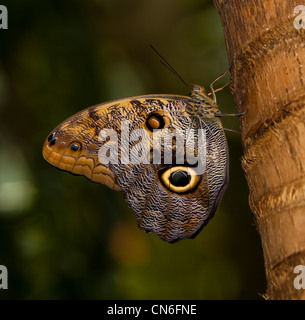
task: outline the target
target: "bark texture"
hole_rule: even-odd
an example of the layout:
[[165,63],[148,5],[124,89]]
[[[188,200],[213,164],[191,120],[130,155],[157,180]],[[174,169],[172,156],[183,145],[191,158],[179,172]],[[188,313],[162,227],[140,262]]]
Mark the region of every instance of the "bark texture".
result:
[[305,289],[296,290],[294,286],[294,278],[298,275],[293,272],[296,265],[305,265],[305,84],[305,29],[297,30],[294,26],[294,7],[300,3],[294,0],[214,0],[222,22],[229,60],[233,65],[231,72],[231,86],[238,112],[247,110],[247,114],[240,118],[244,154],[242,164],[249,186],[249,204],[254,215],[261,240],[264,256],[267,282],[266,299],[305,299]]

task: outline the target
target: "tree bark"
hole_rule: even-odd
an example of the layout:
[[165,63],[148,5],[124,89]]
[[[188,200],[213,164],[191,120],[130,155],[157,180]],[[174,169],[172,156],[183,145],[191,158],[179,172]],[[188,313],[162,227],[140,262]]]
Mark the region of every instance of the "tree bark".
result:
[[249,203],[255,218],[263,249],[267,282],[266,299],[305,299],[305,289],[297,290],[294,286],[294,280],[297,275],[293,272],[296,265],[305,265],[305,84],[305,30],[294,28],[294,7],[301,3],[293,0],[214,0],[222,22],[228,55],[229,63],[233,63],[231,71],[231,88],[238,112],[248,111],[240,120],[244,154],[242,160],[242,166],[245,172],[249,187]]

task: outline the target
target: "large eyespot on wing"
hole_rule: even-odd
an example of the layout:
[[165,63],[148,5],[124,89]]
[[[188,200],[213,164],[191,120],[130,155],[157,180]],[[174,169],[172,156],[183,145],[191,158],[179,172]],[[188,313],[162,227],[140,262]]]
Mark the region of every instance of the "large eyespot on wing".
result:
[[201,179],[196,173],[195,170],[190,167],[180,166],[176,166],[167,169],[160,172],[160,179],[163,184],[167,188],[171,191],[177,193],[186,193],[191,191],[195,189],[198,185]]

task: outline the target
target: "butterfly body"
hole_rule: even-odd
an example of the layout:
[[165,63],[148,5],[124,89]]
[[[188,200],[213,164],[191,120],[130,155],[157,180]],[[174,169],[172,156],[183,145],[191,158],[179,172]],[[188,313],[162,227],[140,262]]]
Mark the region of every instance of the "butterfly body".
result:
[[[134,211],[140,228],[156,234],[165,241],[174,242],[181,239],[195,237],[214,214],[228,183],[228,149],[223,127],[218,116],[220,113],[215,101],[205,94],[204,88],[194,84],[190,97],[174,95],[152,95],[136,96],[105,103],[88,108],[69,118],[53,130],[44,143],[43,156],[49,163],[58,168],[78,175],[82,175],[94,182],[102,183],[115,190],[123,192],[126,201]],[[183,132],[184,148],[180,146],[176,136],[171,142],[171,145],[162,144],[164,131],[168,133]],[[101,161],[101,150],[107,146],[104,158],[108,156],[113,145],[119,148],[115,157],[119,160],[114,163]],[[199,171],[195,163],[189,164],[187,158],[193,149],[195,158],[204,162],[204,170]],[[117,133],[116,140],[112,140],[103,136],[100,132]],[[165,153],[167,147],[170,152],[171,163],[167,163]],[[200,128],[205,134],[204,144],[200,143]],[[122,124],[127,124],[128,134],[127,139]],[[141,162],[131,161],[135,159],[141,154]],[[144,134],[137,140],[139,129]],[[204,148],[204,154],[200,153],[200,148]],[[155,152],[158,146],[161,153]],[[154,162],[156,154],[159,158]],[[135,150],[137,157],[133,156]]]

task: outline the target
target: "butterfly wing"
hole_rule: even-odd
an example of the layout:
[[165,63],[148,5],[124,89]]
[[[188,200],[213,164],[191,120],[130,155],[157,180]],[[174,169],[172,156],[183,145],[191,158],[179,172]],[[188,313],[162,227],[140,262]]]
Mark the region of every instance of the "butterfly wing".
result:
[[[208,121],[202,120],[200,125],[206,132],[207,149],[206,156],[207,165],[205,172],[191,179],[192,186],[176,187],[170,179],[172,172],[177,171],[178,176],[193,169],[188,167],[187,163],[177,166],[165,163],[162,157],[160,163],[113,163],[104,164],[99,161],[99,152],[107,141],[101,141],[100,136],[101,131],[107,129],[112,130],[118,134],[119,157],[121,156],[124,148],[121,126],[125,120],[129,123],[130,136],[139,128],[148,132],[147,138],[153,136],[147,119],[157,120],[159,116],[164,122],[161,129],[175,130],[180,129],[199,128],[185,110],[193,101],[188,97],[173,95],[145,95],[118,100],[94,106],[84,110],[69,118],[53,130],[44,143],[43,156],[49,163],[58,168],[78,175],[82,175],[94,182],[102,183],[115,190],[122,191],[127,202],[134,211],[140,228],[156,233],[161,239],[170,242],[195,236],[215,212],[223,192],[227,184],[227,167],[228,163],[226,141],[220,121],[216,118]],[[136,147],[134,141],[124,146],[129,150]],[[144,143],[149,144],[150,155],[152,151],[151,139]],[[179,151],[174,144],[173,149],[174,157]],[[223,169],[217,168],[220,162]]]

